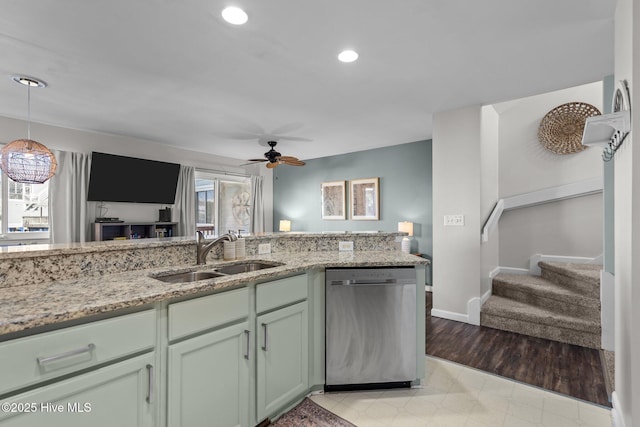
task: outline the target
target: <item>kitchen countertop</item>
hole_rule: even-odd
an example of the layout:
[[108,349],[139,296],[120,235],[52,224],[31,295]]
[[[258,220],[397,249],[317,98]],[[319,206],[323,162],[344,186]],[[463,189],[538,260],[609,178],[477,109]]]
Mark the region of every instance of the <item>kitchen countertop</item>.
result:
[[425,259],[397,251],[360,251],[348,252],[326,251],[328,252],[302,253],[286,252],[246,257],[246,261],[263,261],[284,264],[278,267],[193,282],[172,284],[156,280],[152,276],[198,270],[211,270],[219,266],[237,263],[242,261],[223,262],[218,260],[212,260],[201,266],[190,265],[170,266],[112,274],[96,277],[87,277],[23,286],[4,288],[0,294],[0,335],[26,331],[32,328],[37,328],[117,310],[135,308],[154,303],[192,295],[222,291],[243,286],[251,282],[271,280],[316,268],[343,267],[408,266],[430,263]]

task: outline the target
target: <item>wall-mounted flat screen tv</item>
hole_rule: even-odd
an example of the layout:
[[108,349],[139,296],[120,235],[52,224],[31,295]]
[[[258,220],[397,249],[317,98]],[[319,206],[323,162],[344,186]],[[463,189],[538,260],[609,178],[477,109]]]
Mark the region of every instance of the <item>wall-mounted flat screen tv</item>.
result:
[[91,160],[91,167],[88,194],[88,201],[113,202],[124,202],[170,204],[174,204],[180,165],[171,163],[93,152]]

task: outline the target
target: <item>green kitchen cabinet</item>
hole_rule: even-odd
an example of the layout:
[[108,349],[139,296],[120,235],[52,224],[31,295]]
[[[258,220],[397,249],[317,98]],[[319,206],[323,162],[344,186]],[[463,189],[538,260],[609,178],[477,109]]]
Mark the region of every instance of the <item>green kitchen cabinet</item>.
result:
[[251,338],[247,321],[198,336],[169,346],[168,355],[168,425],[172,427],[194,427],[205,426],[234,427],[238,426],[245,427],[249,425],[249,369],[252,358],[250,344]]
[[286,405],[307,391],[309,374],[308,367],[308,307],[307,300],[258,316],[256,322],[258,338],[256,384],[257,382],[257,420],[260,421],[276,413]]
[[153,408],[155,402],[154,355],[150,353],[47,385],[1,400],[0,427],[31,427],[36,426],[59,427],[110,427],[115,426],[150,427],[154,425]]

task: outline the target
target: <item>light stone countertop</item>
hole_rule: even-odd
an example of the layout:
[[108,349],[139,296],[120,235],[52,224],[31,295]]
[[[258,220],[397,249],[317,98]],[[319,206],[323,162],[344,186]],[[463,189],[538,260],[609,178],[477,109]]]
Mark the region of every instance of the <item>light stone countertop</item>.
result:
[[59,323],[122,309],[130,309],[158,302],[241,287],[253,282],[274,280],[281,277],[317,268],[344,267],[409,266],[430,263],[426,259],[396,251],[361,251],[349,252],[327,251],[311,253],[298,253],[290,252],[251,256],[245,260],[258,260],[284,264],[277,267],[194,282],[173,284],[160,281],[151,276],[198,270],[211,270],[219,266],[233,264],[240,261],[224,262],[213,260],[202,266],[189,265],[161,267],[93,277],[56,281],[33,285],[4,288],[0,294],[0,335],[53,325]]
[[[159,247],[182,246],[195,244],[195,236],[178,236],[176,237],[97,241],[79,243],[43,244],[18,245],[0,246],[0,260],[7,259],[61,255],[100,253],[130,249]],[[330,232],[266,232],[255,234],[243,234],[242,237],[246,239],[247,243],[276,239],[280,241],[302,241],[317,240],[326,238],[375,237],[400,236],[404,233],[374,231],[334,231]],[[216,236],[206,236],[206,239],[211,239]]]

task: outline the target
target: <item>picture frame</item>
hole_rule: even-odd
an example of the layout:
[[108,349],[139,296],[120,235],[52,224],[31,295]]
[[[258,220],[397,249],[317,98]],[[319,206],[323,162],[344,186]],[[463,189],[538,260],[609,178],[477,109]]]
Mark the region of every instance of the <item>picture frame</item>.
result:
[[346,220],[346,181],[341,181],[323,182],[321,185],[321,218],[324,220]]
[[350,181],[350,192],[351,220],[379,220],[380,215],[379,212],[380,201],[379,188],[379,177],[374,178],[356,179]]

